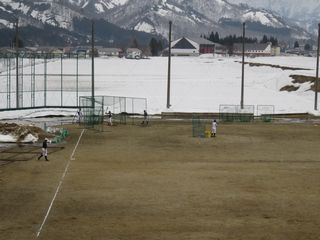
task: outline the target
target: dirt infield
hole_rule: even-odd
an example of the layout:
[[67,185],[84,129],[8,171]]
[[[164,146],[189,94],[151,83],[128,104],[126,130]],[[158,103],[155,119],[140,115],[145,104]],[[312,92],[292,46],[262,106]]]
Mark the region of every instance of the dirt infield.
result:
[[75,160],[69,161],[82,129],[75,127],[69,127],[70,133],[67,144],[63,150],[49,155],[50,162],[33,160],[0,166],[0,239],[20,240],[25,239],[36,239],[36,234],[45,216],[67,165],[68,169],[38,239],[53,240],[61,239],[126,240],[154,240],[158,239],[171,240],[242,239],[246,240],[269,239],[320,239],[320,213],[319,209],[320,195],[320,125],[302,124],[241,124],[219,125],[218,137],[214,139],[199,139],[191,137],[191,128],[190,124],[160,123],[148,127],[132,126],[106,127],[102,133],[90,130],[85,132],[75,153]]

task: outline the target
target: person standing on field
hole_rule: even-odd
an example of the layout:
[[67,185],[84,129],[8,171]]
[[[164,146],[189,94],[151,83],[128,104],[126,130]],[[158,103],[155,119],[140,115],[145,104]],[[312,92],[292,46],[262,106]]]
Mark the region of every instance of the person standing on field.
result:
[[39,161],[44,155],[46,161],[49,161],[47,155],[48,157],[48,150],[47,152],[48,144],[48,140],[46,137],[42,144],[42,152],[40,156],[38,158]]
[[211,137],[216,137],[217,129],[217,124],[216,120],[213,120],[212,123],[211,133]]
[[148,114],[146,110],[144,110],[144,114],[142,115],[144,115],[144,119],[142,123],[140,124],[144,125],[144,124],[148,125]]
[[76,113],[77,119],[77,121],[80,125],[82,116],[82,111],[80,107],[77,111],[77,115]]
[[108,120],[108,125],[111,126],[112,126],[112,114],[110,110],[107,114]]

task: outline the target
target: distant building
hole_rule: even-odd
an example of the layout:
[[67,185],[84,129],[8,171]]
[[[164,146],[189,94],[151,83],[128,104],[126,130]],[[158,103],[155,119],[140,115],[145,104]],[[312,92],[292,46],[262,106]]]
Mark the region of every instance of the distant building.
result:
[[215,43],[203,38],[188,38],[184,37],[172,42],[171,47],[171,54],[174,56],[199,56],[200,54],[204,54],[209,53],[213,54],[215,50]]
[[[270,43],[246,43],[245,46],[245,55],[254,56],[271,56],[272,54],[272,44]],[[238,55],[242,54],[243,48],[242,43],[237,43],[233,45],[233,54]]]
[[89,56],[91,48],[89,47],[76,47],[78,48],[74,49],[73,53],[77,55],[79,56],[77,57],[81,57],[85,58],[88,56]]
[[136,48],[128,48],[125,53],[125,57],[128,59],[141,59],[142,57],[142,51],[140,49]]
[[120,57],[122,54],[122,49],[118,48],[98,48],[97,51],[98,51],[98,55],[101,57],[107,56],[108,57]]
[[225,46],[221,44],[217,43],[215,43],[215,47],[214,52],[216,54],[226,55],[230,52],[229,51],[228,47]]
[[281,51],[280,47],[276,46],[274,47],[272,47],[271,50],[271,56],[280,56],[281,52]]

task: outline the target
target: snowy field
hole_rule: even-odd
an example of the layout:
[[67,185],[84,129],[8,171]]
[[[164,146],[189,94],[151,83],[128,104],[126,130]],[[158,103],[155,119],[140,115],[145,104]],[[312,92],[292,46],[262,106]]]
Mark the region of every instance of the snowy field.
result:
[[[241,62],[241,58],[235,57],[230,58],[207,55],[199,57],[172,57],[171,91],[171,107],[169,111],[178,112],[219,112],[219,104],[240,104],[241,92]],[[295,71],[269,67],[255,67],[245,66],[245,92],[244,105],[275,105],[275,113],[303,113],[308,112],[319,115],[319,111],[313,111],[314,105],[314,92],[309,91],[311,84],[307,83],[302,84],[297,92],[282,92],[278,90],[287,85],[295,85],[289,75],[295,74],[315,76],[316,59],[308,57],[261,57],[259,58],[249,58],[245,61],[311,69]],[[164,57],[155,57],[150,59],[138,60],[133,60],[114,58],[105,59],[101,58],[96,59],[95,64],[96,95],[105,95],[148,98],[148,113],[159,113],[166,111],[167,77],[168,60]],[[64,74],[75,74],[74,62],[65,59],[63,68]],[[80,61],[80,73],[86,74],[91,72],[91,63],[88,59]],[[48,63],[48,73],[54,72],[59,73],[60,69],[60,61]],[[1,77],[0,87],[4,87],[6,79]],[[9,113],[0,113],[0,118]],[[40,63],[37,68],[41,71],[42,67]],[[61,81],[56,81],[58,87]],[[63,84],[67,86],[68,82]]]

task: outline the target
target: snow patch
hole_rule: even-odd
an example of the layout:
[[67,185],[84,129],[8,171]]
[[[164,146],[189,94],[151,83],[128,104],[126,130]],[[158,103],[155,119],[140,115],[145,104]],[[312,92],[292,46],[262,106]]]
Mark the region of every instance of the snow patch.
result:
[[1,24],[7,27],[10,27],[11,24],[9,24],[11,23],[6,20],[2,19],[0,19],[0,24]]
[[17,142],[17,138],[15,136],[11,135],[0,134],[0,142],[5,143],[15,143]]
[[115,5],[119,5],[117,6],[122,5],[123,5],[127,3],[129,0],[114,0],[112,1]]
[[[264,25],[271,26],[275,26],[274,22],[270,20],[270,15],[266,13],[258,11],[259,12],[251,12],[251,11],[247,13],[242,16],[247,20],[256,21],[254,22],[259,22]],[[275,20],[274,18],[271,20]]]
[[32,134],[28,134],[21,142],[26,143],[34,143],[38,141],[38,137],[37,137]]
[[142,31],[150,33],[154,32],[155,28],[151,24],[144,22],[140,22],[135,28],[135,30],[140,31]]
[[98,13],[102,13],[105,12],[103,7],[101,3],[97,3],[96,2],[95,7],[98,12]]

